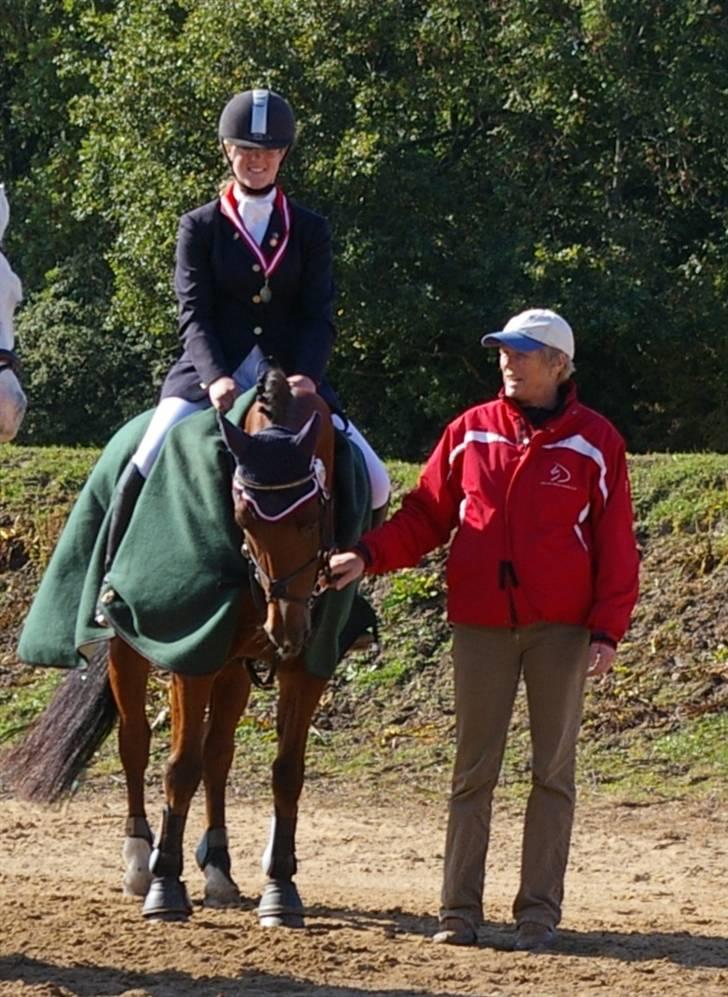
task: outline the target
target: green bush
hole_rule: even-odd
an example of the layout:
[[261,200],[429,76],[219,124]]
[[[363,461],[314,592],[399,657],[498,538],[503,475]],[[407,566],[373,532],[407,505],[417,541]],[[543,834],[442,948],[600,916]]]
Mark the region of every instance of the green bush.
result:
[[[134,415],[153,404],[155,394],[143,351],[134,349],[133,339],[105,325],[103,280],[89,285],[88,273],[81,275],[80,266],[68,264],[48,276],[47,286],[28,303],[18,322],[17,343],[23,366],[23,381],[29,400],[29,407],[18,442],[39,444],[46,443],[100,444],[105,442],[117,428]],[[84,296],[98,287],[99,295],[84,301]]]

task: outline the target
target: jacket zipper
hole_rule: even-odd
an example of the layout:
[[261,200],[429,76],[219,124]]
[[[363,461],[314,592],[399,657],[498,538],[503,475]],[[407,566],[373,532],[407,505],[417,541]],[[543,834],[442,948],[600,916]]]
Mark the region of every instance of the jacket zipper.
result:
[[505,500],[504,521],[506,537],[506,548],[507,558],[500,561],[499,569],[499,587],[506,592],[509,608],[512,629],[516,629],[519,624],[513,589],[519,585],[519,581],[512,558],[512,548],[509,509],[511,493],[515,482],[530,455],[533,435],[529,435],[523,420],[519,419],[519,426],[521,437],[518,444],[525,448],[523,454],[519,457],[519,461],[507,487]]

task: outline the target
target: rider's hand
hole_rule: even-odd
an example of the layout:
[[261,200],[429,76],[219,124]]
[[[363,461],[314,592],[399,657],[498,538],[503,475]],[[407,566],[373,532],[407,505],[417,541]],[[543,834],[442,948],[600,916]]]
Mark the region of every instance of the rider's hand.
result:
[[616,654],[616,649],[609,644],[598,641],[595,641],[590,644],[587,671],[587,677],[598,677],[607,674],[612,668]]
[[208,394],[211,402],[215,409],[223,413],[227,412],[232,406],[238,393],[235,381],[230,376],[222,376],[211,383],[208,387]]
[[317,389],[314,381],[306,375],[298,374],[293,374],[287,378],[289,384],[291,388],[296,388],[303,391],[315,393]]
[[330,579],[328,587],[340,590],[358,579],[364,573],[365,563],[362,557],[353,551],[345,551],[331,555],[329,562]]

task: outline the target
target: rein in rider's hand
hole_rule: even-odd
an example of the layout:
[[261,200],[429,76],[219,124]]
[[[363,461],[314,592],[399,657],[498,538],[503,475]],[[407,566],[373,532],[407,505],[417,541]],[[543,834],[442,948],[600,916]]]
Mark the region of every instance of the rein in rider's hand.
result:
[[227,412],[232,406],[238,393],[236,382],[230,376],[222,376],[211,383],[208,387],[208,394],[213,407],[217,410],[223,413]]
[[287,379],[291,388],[296,388],[300,390],[315,393],[317,389],[315,382],[309,377],[307,375],[299,374],[292,374]]

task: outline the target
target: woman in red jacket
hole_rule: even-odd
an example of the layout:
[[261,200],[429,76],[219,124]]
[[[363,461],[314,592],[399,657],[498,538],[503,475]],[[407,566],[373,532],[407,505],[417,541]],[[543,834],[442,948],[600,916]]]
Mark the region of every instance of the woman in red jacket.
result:
[[559,921],[575,801],[575,754],[586,677],[609,671],[638,595],[638,563],[624,445],[619,433],[605,418],[578,402],[573,381],[574,338],[569,324],[552,310],[532,309],[513,317],[502,331],[482,337],[483,346],[499,348],[503,386],[498,398],[467,410],[449,424],[423,470],[419,482],[390,521],[365,535],[355,549],[332,557],[333,584],[340,589],[366,572],[380,573],[414,565],[426,553],[452,539],[447,564],[448,613],[453,629],[457,746],[449,811],[439,932],[434,941],[452,944],[475,944],[481,917],[492,795],[499,773],[519,677],[524,675],[532,743],[532,785],[525,821],[520,889],[514,903],[517,949],[530,950],[553,945]]

